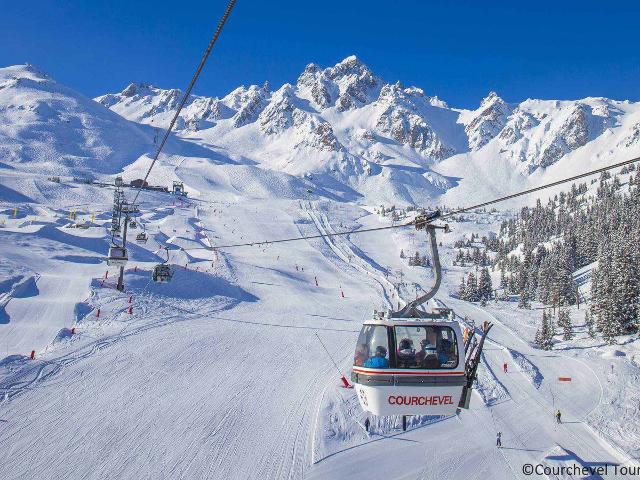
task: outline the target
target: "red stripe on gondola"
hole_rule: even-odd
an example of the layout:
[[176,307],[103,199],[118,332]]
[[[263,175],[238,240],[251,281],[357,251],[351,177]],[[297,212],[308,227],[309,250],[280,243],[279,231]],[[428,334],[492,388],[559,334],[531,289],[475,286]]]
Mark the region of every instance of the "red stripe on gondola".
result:
[[353,366],[353,371],[360,373],[374,375],[392,374],[397,375],[413,375],[417,376],[432,375],[463,375],[466,373],[463,371],[454,372],[430,371],[425,370],[409,371],[404,370],[402,371],[398,371],[389,369],[387,370],[375,370],[361,369]]

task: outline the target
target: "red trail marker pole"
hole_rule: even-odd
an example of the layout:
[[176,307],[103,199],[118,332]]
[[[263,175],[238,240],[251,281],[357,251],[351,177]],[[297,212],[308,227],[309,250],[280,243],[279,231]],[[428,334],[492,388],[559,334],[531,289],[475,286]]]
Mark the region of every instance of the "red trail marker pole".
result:
[[315,334],[319,341],[325,351],[338,372],[339,374],[344,388],[352,388],[352,386],[341,371],[331,355],[317,333],[316,331]]
[[30,359],[32,360],[35,359],[35,354],[36,354],[35,350],[32,350],[30,355]]

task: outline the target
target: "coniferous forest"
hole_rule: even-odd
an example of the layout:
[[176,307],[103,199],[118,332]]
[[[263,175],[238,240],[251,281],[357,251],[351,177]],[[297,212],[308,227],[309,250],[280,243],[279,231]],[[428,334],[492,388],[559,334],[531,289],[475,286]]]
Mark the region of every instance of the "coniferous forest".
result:
[[[536,300],[558,312],[558,325],[563,327],[566,340],[571,337],[571,320],[563,307],[580,303],[588,303],[585,322],[592,337],[597,332],[611,344],[617,335],[637,332],[640,327],[640,177],[633,164],[614,175],[606,172],[589,183],[573,184],[570,189],[557,195],[544,204],[539,199],[534,207],[524,207],[515,218],[503,222],[498,236],[481,238],[487,250],[493,253],[492,269],[500,274],[500,288],[505,294],[518,294],[520,307],[529,309],[530,301]],[[486,296],[486,278],[482,289],[471,273],[460,289],[462,298],[473,301],[480,300]],[[592,264],[590,292],[580,294],[574,279],[574,271]],[[540,330],[552,331],[553,319],[546,313]],[[549,342],[543,338],[539,343],[544,348]],[[460,253],[455,263],[466,258]]]

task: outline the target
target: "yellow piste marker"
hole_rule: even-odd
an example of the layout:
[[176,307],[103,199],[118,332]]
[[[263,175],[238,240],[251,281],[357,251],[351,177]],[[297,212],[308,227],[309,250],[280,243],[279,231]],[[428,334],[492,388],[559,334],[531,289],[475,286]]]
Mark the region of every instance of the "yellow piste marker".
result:
[[13,213],[13,217],[16,218],[17,214],[17,207],[14,207]]

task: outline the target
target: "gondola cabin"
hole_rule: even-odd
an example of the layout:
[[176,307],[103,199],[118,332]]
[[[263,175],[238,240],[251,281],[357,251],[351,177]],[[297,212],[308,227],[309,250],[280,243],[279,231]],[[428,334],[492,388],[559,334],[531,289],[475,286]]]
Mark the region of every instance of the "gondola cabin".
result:
[[465,372],[465,354],[459,322],[441,318],[437,319],[415,318],[389,318],[379,315],[373,319],[364,323],[358,339],[352,372],[352,379],[362,408],[375,415],[453,415],[459,407],[467,379]]

